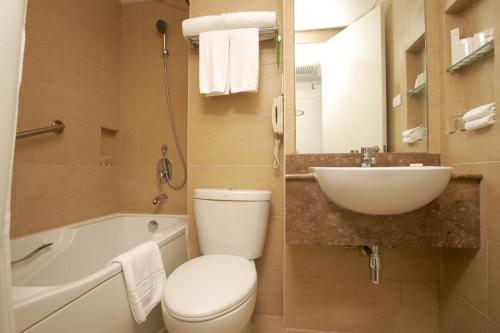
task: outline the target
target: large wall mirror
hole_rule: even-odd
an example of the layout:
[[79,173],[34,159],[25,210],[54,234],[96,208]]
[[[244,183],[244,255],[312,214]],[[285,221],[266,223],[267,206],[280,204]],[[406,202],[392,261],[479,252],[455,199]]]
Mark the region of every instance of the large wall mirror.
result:
[[378,146],[380,151],[401,152],[427,152],[427,112],[425,0],[295,0],[294,7],[295,33],[296,150],[297,154],[314,153],[346,153],[359,151],[361,147]]

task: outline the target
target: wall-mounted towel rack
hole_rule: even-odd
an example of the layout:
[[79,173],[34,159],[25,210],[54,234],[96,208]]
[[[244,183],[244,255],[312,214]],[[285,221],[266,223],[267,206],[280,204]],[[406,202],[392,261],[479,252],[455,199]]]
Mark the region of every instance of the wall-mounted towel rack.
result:
[[58,120],[53,120],[50,126],[48,127],[41,128],[23,131],[17,132],[16,137],[16,139],[20,139],[34,136],[46,133],[53,132],[59,133],[63,132],[65,128],[65,124],[62,121]]
[[[259,40],[262,41],[276,39],[281,39],[278,32],[279,31],[278,27],[273,27],[271,28],[259,28]],[[186,39],[192,43],[190,44],[197,45],[199,44],[199,35],[194,35],[196,36],[186,36]]]

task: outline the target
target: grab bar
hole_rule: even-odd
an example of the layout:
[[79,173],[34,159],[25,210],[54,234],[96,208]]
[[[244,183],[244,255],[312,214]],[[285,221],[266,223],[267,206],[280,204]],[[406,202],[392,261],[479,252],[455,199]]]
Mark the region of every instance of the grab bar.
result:
[[49,247],[53,245],[53,243],[47,243],[40,246],[25,256],[19,259],[12,261],[11,260],[11,265],[13,265],[29,259],[31,258],[44,249]]
[[62,121],[58,120],[53,120],[50,125],[51,126],[42,128],[23,131],[18,132],[16,135],[16,139],[20,139],[34,136],[46,133],[53,132],[59,133],[63,132],[65,128],[65,125]]

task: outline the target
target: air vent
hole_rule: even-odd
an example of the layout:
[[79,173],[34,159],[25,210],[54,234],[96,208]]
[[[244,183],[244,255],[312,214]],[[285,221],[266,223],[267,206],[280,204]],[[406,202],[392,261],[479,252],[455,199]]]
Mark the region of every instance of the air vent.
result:
[[319,64],[315,64],[313,65],[304,65],[296,66],[296,74],[297,78],[305,79],[312,78],[316,78],[321,77],[321,69]]
[[313,65],[306,65],[302,66],[297,66],[296,69],[296,75],[305,75],[309,76],[314,75],[315,71],[315,66]]

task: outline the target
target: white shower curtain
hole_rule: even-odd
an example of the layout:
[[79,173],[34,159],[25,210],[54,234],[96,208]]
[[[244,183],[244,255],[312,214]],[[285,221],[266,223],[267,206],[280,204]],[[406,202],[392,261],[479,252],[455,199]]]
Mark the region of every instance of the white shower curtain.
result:
[[6,333],[15,332],[15,326],[12,303],[11,285],[9,232],[10,228],[10,194],[13,157],[17,116],[19,90],[22,67],[22,60],[24,49],[24,35],[26,0],[0,0],[0,333]]

